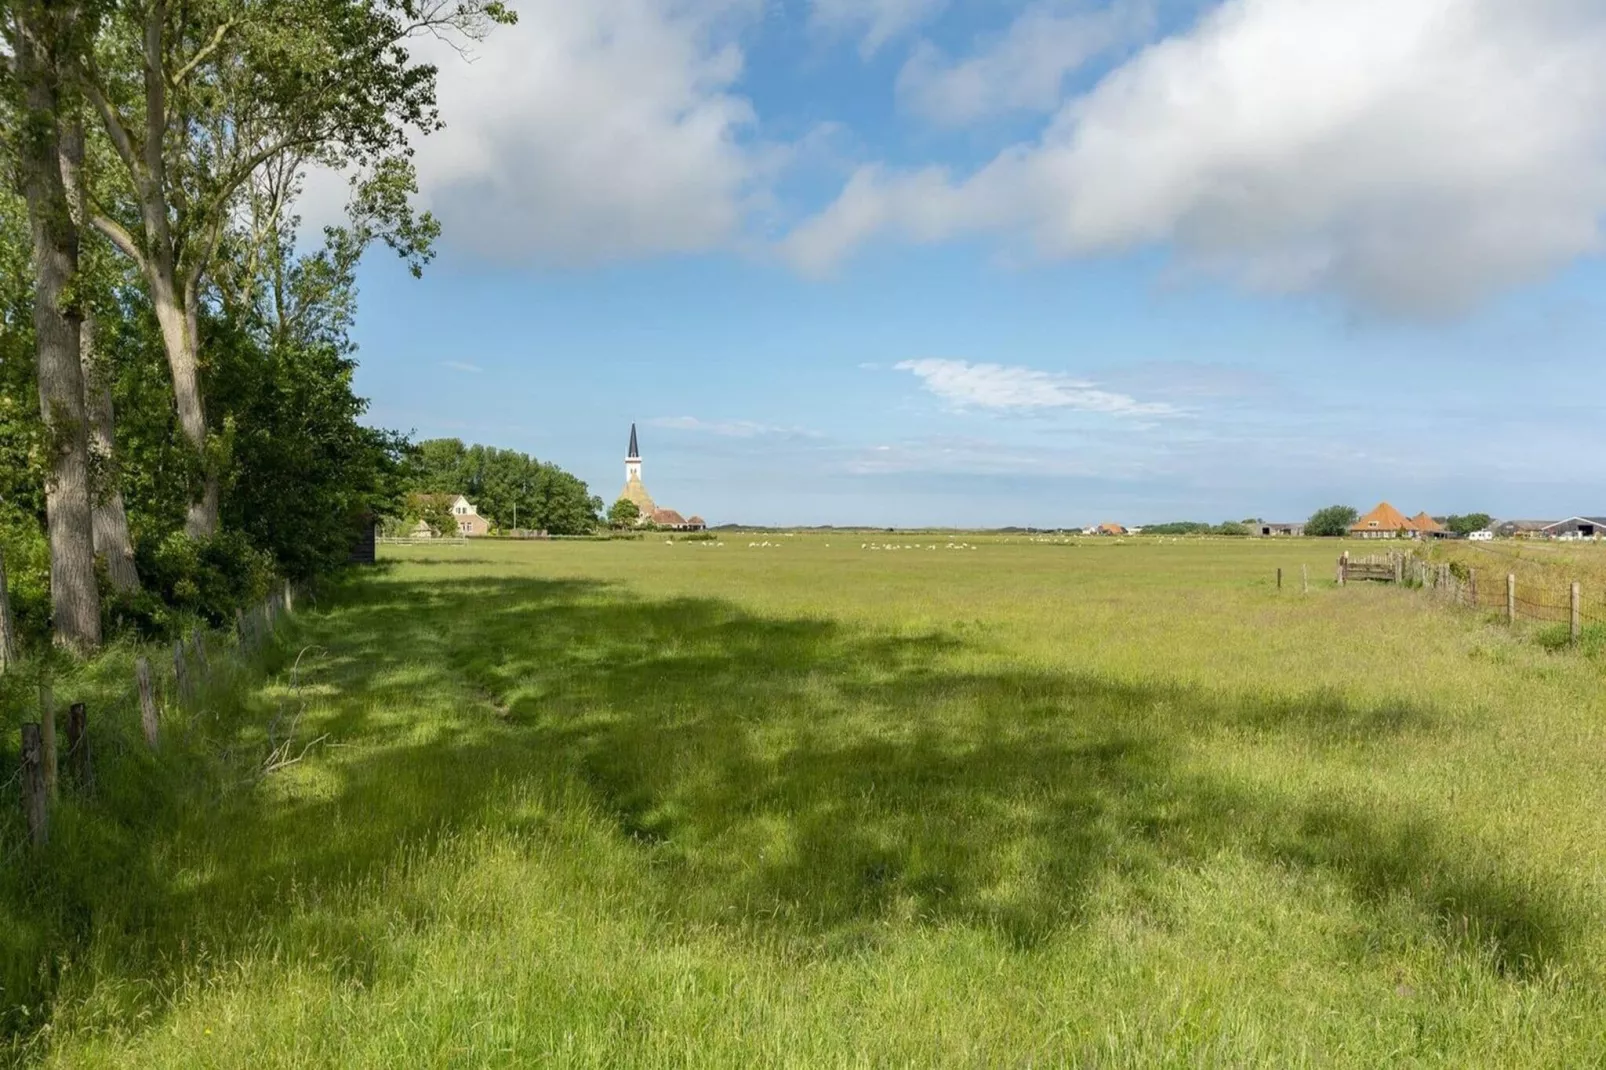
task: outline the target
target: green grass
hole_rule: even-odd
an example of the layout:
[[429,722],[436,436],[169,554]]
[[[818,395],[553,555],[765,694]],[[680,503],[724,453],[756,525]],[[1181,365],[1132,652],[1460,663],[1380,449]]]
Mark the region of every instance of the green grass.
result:
[[[1600,662],[1547,651],[1411,591],[1331,584],[1334,543],[918,538],[919,549],[861,550],[914,537],[770,534],[704,543],[483,544],[403,550],[300,617],[264,684],[165,725],[174,742],[158,760],[129,743],[126,707],[108,705],[101,797],[64,804],[52,847],[30,859],[9,816],[0,898],[6,991],[18,1059],[62,1066],[1005,1065],[1597,1065],[1606,1059],[1606,815]],[[296,738],[315,744],[301,763],[254,781],[274,714],[306,704]],[[287,663],[304,649],[294,692]]]

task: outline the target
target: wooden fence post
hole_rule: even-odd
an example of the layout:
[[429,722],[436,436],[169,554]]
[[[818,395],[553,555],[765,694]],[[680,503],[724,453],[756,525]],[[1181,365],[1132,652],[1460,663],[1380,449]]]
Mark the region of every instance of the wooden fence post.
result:
[[1308,563],[1302,566],[1302,594],[1309,594],[1309,570]]
[[44,788],[49,797],[53,799],[57,796],[58,753],[55,717],[55,703],[53,689],[48,682],[41,682],[39,692],[40,718],[39,722],[41,745],[40,753]]
[[209,666],[205,646],[205,635],[203,629],[197,627],[192,631],[190,649],[199,672],[203,678],[209,674]]
[[173,657],[176,688],[180,703],[188,703],[191,697],[191,684],[182,639],[175,641],[173,649]]
[[237,607],[235,615],[236,630],[239,644],[242,648],[248,646],[249,636],[245,617],[242,610]]
[[1570,588],[1570,628],[1571,640],[1575,645],[1579,642],[1581,634],[1581,587],[1579,582],[1573,581]]
[[1514,573],[1508,573],[1507,592],[1507,610],[1508,624],[1514,624],[1516,620],[1516,577]]
[[4,673],[8,668],[16,663],[18,656],[14,621],[11,613],[3,550],[0,548],[0,673]]
[[1337,581],[1339,587],[1346,586],[1346,568],[1348,560],[1348,551],[1346,550],[1341,555],[1338,562]]
[[1394,583],[1401,584],[1404,578],[1403,570],[1404,568],[1404,556],[1396,552],[1393,556],[1394,572]]
[[84,790],[91,790],[93,786],[93,775],[87,730],[87,717],[85,703],[79,702],[71,705],[67,724],[68,758],[75,782]]
[[1470,569],[1468,578],[1469,590],[1469,600],[1472,608],[1477,609],[1479,606],[1477,583],[1477,573],[1476,569]]
[[284,586],[283,598],[284,604],[284,608],[287,615],[294,613],[294,601],[293,588],[290,581],[286,579]]
[[42,747],[40,725],[29,723],[21,725],[21,769],[22,799],[31,841],[37,847],[48,841],[48,804],[41,752]]
[[136,679],[138,690],[143,731],[148,744],[153,750],[157,746],[159,725],[149,663],[145,657],[138,657],[135,663]]
[[1277,589],[1280,591],[1283,585],[1283,570],[1280,566],[1277,570]]

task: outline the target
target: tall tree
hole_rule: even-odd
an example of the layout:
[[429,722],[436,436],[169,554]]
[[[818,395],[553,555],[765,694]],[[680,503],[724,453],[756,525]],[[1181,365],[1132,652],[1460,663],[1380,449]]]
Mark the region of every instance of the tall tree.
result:
[[63,121],[74,109],[69,73],[85,32],[82,9],[70,0],[16,0],[4,9],[4,36],[9,55],[0,57],[0,71],[17,126],[8,138],[28,211],[35,281],[33,322],[37,360],[38,391],[49,464],[46,486],[53,626],[58,643],[82,651],[98,646],[101,636],[100,603],[94,565],[91,509],[89,444],[80,344],[81,314],[73,291],[78,271],[79,239],[63,174]]
[[[109,366],[96,345],[96,312],[89,291],[103,289],[91,280],[96,274],[85,262],[93,257],[81,250],[80,350],[91,458],[92,531],[94,552],[104,559],[112,588],[122,593],[139,589],[140,584],[123,496],[115,440],[115,416]],[[62,170],[75,225],[81,230],[89,213],[84,171],[85,140],[82,122],[74,117],[63,129]]]
[[232,226],[237,242],[277,240],[281,232],[238,233],[254,182],[270,166],[294,177],[308,162],[349,169],[361,176],[356,196],[382,225],[384,238],[418,266],[428,255],[433,223],[412,215],[407,196],[413,186],[407,134],[437,128],[434,67],[414,61],[405,42],[423,34],[477,37],[493,22],[512,22],[514,16],[495,0],[202,0],[113,0],[94,49],[76,71],[119,162],[124,196],[99,205],[93,223],[139,269],[160,327],[182,434],[202,464],[185,526],[194,537],[217,530],[223,443],[211,437],[205,409],[199,321],[209,273]]

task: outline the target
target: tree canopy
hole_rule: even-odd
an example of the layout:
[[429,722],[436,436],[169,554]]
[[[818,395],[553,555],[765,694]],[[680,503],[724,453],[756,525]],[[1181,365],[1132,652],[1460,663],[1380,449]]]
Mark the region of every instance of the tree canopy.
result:
[[1305,529],[1307,535],[1333,537],[1345,535],[1358,518],[1358,511],[1352,507],[1341,505],[1333,505],[1318,510],[1308,519]]
[[458,438],[423,440],[412,453],[409,480],[412,490],[428,494],[463,494],[475,504],[481,516],[500,529],[544,530],[555,535],[587,534],[597,527],[602,507],[601,499],[592,495],[584,482],[561,468],[518,451],[480,445],[466,445]]
[[1489,527],[1493,521],[1492,515],[1485,513],[1473,513],[1464,515],[1451,515],[1445,518],[1444,525],[1450,531],[1458,535],[1464,536]]

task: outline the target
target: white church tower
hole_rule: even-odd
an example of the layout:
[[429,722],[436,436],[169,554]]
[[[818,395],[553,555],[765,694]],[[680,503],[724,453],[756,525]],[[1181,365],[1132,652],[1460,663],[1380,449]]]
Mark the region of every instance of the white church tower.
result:
[[621,494],[622,498],[628,499],[636,504],[642,516],[651,517],[655,512],[657,507],[641,480],[642,463],[637,438],[636,426],[632,423],[626,461],[626,484]]

